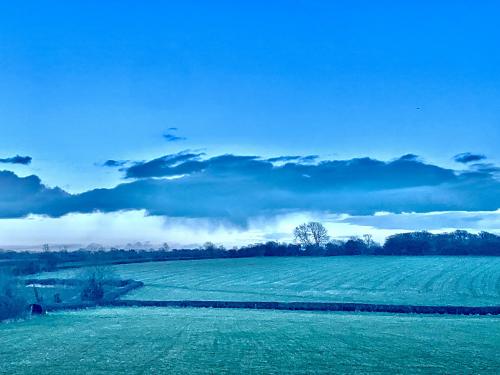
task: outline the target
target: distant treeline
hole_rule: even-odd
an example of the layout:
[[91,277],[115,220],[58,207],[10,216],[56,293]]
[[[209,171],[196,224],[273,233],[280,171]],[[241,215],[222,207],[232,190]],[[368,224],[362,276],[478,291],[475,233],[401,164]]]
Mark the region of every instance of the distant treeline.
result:
[[64,268],[77,267],[90,264],[113,264],[154,261],[189,259],[232,258],[261,257],[270,256],[328,256],[373,255],[406,255],[410,256],[435,255],[477,255],[500,256],[500,236],[491,233],[483,232],[475,234],[460,230],[455,232],[439,234],[432,234],[428,232],[415,232],[398,234],[388,237],[382,246],[376,243],[368,236],[361,238],[354,238],[344,241],[331,241],[322,246],[304,246],[293,244],[272,242],[250,245],[239,248],[228,249],[208,243],[201,248],[191,249],[179,249],[169,250],[165,249],[131,250],[120,249],[100,250],[53,251],[33,252],[0,251],[0,267],[8,268],[15,274],[30,274]]

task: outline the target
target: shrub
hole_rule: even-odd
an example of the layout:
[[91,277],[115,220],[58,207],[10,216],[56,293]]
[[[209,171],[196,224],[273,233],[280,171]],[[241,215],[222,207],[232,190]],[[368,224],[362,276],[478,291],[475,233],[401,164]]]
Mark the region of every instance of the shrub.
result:
[[93,267],[84,271],[84,278],[85,282],[81,294],[81,299],[84,301],[99,301],[104,298],[105,290],[105,282],[112,279],[112,274],[109,268],[105,267]]
[[104,288],[103,283],[95,278],[90,278],[86,283],[81,293],[81,299],[85,301],[98,301],[103,299],[104,295]]
[[2,273],[0,276],[0,321],[9,319],[13,319],[22,318],[26,313],[26,307],[27,305],[25,299],[20,296],[17,292],[17,289],[15,279],[9,275]]

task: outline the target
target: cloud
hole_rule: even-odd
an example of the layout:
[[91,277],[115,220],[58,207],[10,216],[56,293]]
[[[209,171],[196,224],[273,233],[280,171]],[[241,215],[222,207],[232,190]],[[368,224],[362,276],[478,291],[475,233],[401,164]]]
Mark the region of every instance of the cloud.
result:
[[465,153],[458,154],[454,156],[453,160],[459,163],[467,164],[467,163],[480,161],[486,159],[486,156],[481,154],[473,154],[469,152],[465,152]]
[[309,163],[313,162],[320,157],[317,155],[308,155],[306,156],[281,156],[265,159],[267,161],[273,163],[281,163],[294,161],[302,163]]
[[456,229],[479,230],[500,231],[500,210],[495,211],[477,211],[473,212],[465,211],[451,211],[439,212],[417,213],[403,213],[399,214],[391,213],[386,213],[373,215],[357,216],[349,216],[337,221],[351,224],[372,227],[379,229],[396,230],[439,230]]
[[[285,190],[294,189],[314,190],[319,189],[334,189],[349,187],[356,189],[387,189],[425,185],[431,185],[456,180],[457,176],[454,171],[427,164],[414,160],[398,159],[390,163],[368,158],[361,158],[346,160],[323,161],[316,164],[307,163],[316,157],[299,157],[296,162],[277,166],[268,160],[262,160],[256,156],[240,156],[228,154],[201,160],[202,154],[183,152],[178,154],[167,155],[144,163],[138,163],[126,170],[126,178],[165,177],[202,172],[204,177],[217,177],[221,180],[233,178],[258,181],[263,184],[272,184]],[[308,176],[313,180],[305,181],[303,176]]]
[[105,161],[102,165],[102,166],[109,167],[121,167],[125,165],[130,161],[126,160],[113,160],[112,159]]
[[262,236],[268,229],[272,230],[275,226],[264,228],[265,223],[248,232],[225,223],[215,223],[211,220],[201,219],[168,218],[148,215],[143,209],[139,211],[123,211],[108,213],[69,214],[62,217],[54,218],[38,215],[31,215],[25,219],[2,219],[0,227],[0,247],[9,248],[14,245],[18,248],[29,249],[40,249],[43,243],[50,243],[52,249],[62,245],[68,245],[72,249],[84,247],[91,243],[97,243],[107,246],[125,247],[127,243],[146,243],[150,240],[152,246],[158,247],[166,241],[173,247],[200,245],[207,241],[212,241],[230,246],[245,244],[265,240]]
[[188,138],[178,136],[171,134],[164,134],[163,137],[169,142],[174,142],[186,140]]
[[302,157],[298,156],[278,156],[280,157],[275,157],[266,159],[266,161],[274,163],[275,162],[286,162],[299,160]]
[[64,204],[71,195],[58,188],[49,188],[42,184],[38,176],[33,175],[25,177],[19,177],[11,171],[0,171],[0,218],[17,217],[25,216],[31,213],[38,214],[44,214],[52,216],[57,216],[61,214],[67,213]]
[[25,156],[15,155],[17,156],[6,158],[0,158],[0,163],[19,164],[25,165],[29,165],[31,163],[32,159],[33,158],[29,156]]
[[365,216],[332,215],[319,212],[302,212],[250,218],[246,226],[235,225],[228,221],[214,220],[210,218],[192,218],[153,216],[144,210],[130,210],[105,213],[100,212],[84,213],[73,213],[56,218],[39,215],[30,215],[26,218],[18,219],[2,219],[0,227],[0,248],[39,249],[43,243],[51,243],[51,249],[66,245],[73,249],[86,246],[90,243],[98,243],[108,247],[112,246],[123,247],[128,243],[146,243],[150,241],[151,245],[157,247],[166,241],[173,247],[193,247],[209,241],[231,247],[272,240],[277,241],[293,241],[293,229],[299,224],[309,221],[319,221],[323,223],[333,238],[342,239],[369,233],[373,235],[375,240],[382,242],[387,236],[406,230],[430,230],[438,232],[460,229],[474,231],[485,230],[497,233],[500,229],[500,211],[486,212],[446,212],[389,214]]
[[168,155],[146,162],[137,162],[132,166],[125,169],[127,178],[165,177],[185,174],[194,172],[202,169],[203,165],[199,160],[203,153],[196,153],[188,151],[183,151],[179,153]]
[[486,173],[495,174],[500,173],[500,167],[497,166],[492,163],[475,163],[471,165],[470,164],[470,168],[475,171],[482,173]]
[[299,162],[306,163],[310,163],[315,161],[320,157],[317,155],[306,155],[308,156],[301,157],[299,160]]
[[169,142],[173,142],[182,141],[188,139],[185,137],[178,136],[176,135],[171,133],[171,132],[175,132],[179,129],[176,127],[170,127],[166,130],[168,131],[167,133],[163,134],[163,138],[167,140]]
[[10,172],[0,173],[0,187],[13,196],[0,194],[0,213],[2,217],[19,217],[34,213],[57,217],[70,213],[115,212],[125,210],[143,210],[151,215],[190,218],[206,218],[226,220],[239,225],[246,225],[251,217],[307,211],[342,213],[358,216],[371,215],[380,211],[399,213],[408,212],[457,211],[494,211],[500,207],[500,183],[490,170],[480,170],[460,172],[430,164],[415,159],[401,158],[387,162],[369,158],[359,158],[347,160],[325,160],[313,164],[296,161],[278,165],[256,156],[242,156],[229,154],[206,158],[200,153],[186,151],[135,164],[123,170],[127,181],[113,188],[92,190],[79,194],[70,195],[60,189],[45,187],[36,176],[21,178]]
[[419,156],[414,154],[409,153],[411,154],[406,154],[400,157],[399,159],[405,161],[419,161]]
[[[301,213],[251,219],[246,227],[232,225],[230,222],[216,221],[207,218],[193,219],[152,216],[143,210],[133,210],[107,213],[74,213],[56,218],[32,214],[25,219],[2,219],[0,227],[0,248],[41,249],[41,244],[49,243],[53,249],[66,245],[72,249],[85,247],[90,243],[98,243],[108,247],[114,246],[123,247],[128,243],[149,243],[157,247],[167,241],[171,247],[194,247],[209,241],[231,247],[272,240],[279,241],[292,241],[293,228],[305,221],[321,220],[323,216],[319,216],[309,213]],[[366,233],[371,230],[350,225],[330,222],[325,224],[332,233],[341,233],[356,234],[356,229]]]

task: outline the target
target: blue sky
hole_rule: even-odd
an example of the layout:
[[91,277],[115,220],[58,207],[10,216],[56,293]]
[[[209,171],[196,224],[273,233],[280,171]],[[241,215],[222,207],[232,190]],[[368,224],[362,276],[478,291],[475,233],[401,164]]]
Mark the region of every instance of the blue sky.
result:
[[[148,184],[143,178],[169,178],[163,174],[126,179],[127,170],[102,166],[107,160],[128,161],[121,169],[189,150],[204,163],[223,154],[258,156],[260,161],[270,157],[319,155],[315,162],[367,158],[390,163],[406,154],[418,154],[420,163],[456,173],[480,170],[489,181],[480,183],[461,177],[466,189],[445,179],[437,183],[423,180],[411,188],[420,189],[417,197],[432,196],[410,205],[414,193],[390,192],[399,194],[398,204],[385,198],[363,206],[354,193],[347,200],[352,206],[314,204],[309,191],[294,192],[293,205],[280,199],[258,205],[255,211],[243,205],[230,210],[236,215],[214,215],[221,205],[200,177],[237,187],[234,177],[258,181],[257,174],[245,174],[245,166],[237,165],[229,179],[210,167],[192,184],[193,175],[174,183],[208,197],[202,213],[176,207],[191,198],[183,196],[173,209],[164,192],[141,190],[154,203],[118,205],[112,211],[98,202],[65,204],[52,202],[63,217],[45,220],[44,232],[72,215],[93,215],[93,210],[102,211],[107,223],[116,229],[116,242],[126,226],[117,225],[116,210],[134,210],[146,219],[157,203],[162,220],[151,240],[188,231],[189,224],[176,231],[172,220],[208,220],[203,238],[238,243],[282,231],[271,225],[277,214],[315,216],[351,214],[364,216],[355,222],[372,223],[356,231],[377,230],[381,239],[385,226],[365,217],[379,211],[424,212],[490,212],[500,208],[492,198],[499,194],[495,166],[500,160],[500,49],[500,31],[497,26],[498,2],[440,1],[400,2],[339,1],[251,2],[212,1],[152,2],[146,4],[129,1],[25,1],[0,3],[0,169],[14,172],[18,178],[36,175],[49,191],[58,185],[67,194],[78,195],[97,188],[115,189],[118,184]],[[29,214],[52,215],[55,209],[41,210],[50,205],[38,196],[20,199],[16,207],[1,205],[0,245],[17,245],[19,237],[6,237],[17,225],[20,233],[38,220],[23,218]],[[82,242],[97,236],[101,242],[110,242],[89,223],[81,232],[54,241]],[[488,157],[475,162],[457,163],[452,157],[465,152]],[[312,167],[319,174],[320,185],[330,183],[331,171]],[[418,164],[414,163],[402,174],[396,171],[390,177],[403,182]],[[18,155],[32,157],[30,164],[3,162]],[[245,218],[262,224],[232,228]],[[353,191],[368,183],[362,178],[347,188]],[[240,191],[238,202],[258,199]],[[499,224],[488,215],[488,229],[497,230]],[[341,227],[332,228],[341,236],[355,231]],[[338,191],[323,200],[339,200]],[[34,235],[33,242],[52,240]],[[395,186],[381,186],[385,194]],[[284,188],[282,180],[271,188]],[[474,201],[480,188],[485,193]],[[13,188],[4,181],[4,191]],[[117,202],[116,194],[106,199]]]

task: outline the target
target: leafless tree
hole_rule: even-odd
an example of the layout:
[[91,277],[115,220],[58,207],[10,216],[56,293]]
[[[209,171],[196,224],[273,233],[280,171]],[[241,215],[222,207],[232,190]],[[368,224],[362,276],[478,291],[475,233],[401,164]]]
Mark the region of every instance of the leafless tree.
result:
[[328,233],[325,227],[321,223],[317,222],[310,222],[297,226],[294,230],[294,237],[296,242],[300,243],[303,247],[312,246],[323,246],[328,242],[329,238]]
[[363,240],[368,248],[370,248],[374,246],[375,245],[375,241],[373,240],[373,236],[370,234],[364,234],[363,236]]
[[303,246],[308,246],[312,245],[312,241],[310,235],[309,229],[307,224],[301,224],[294,229],[294,240]]

